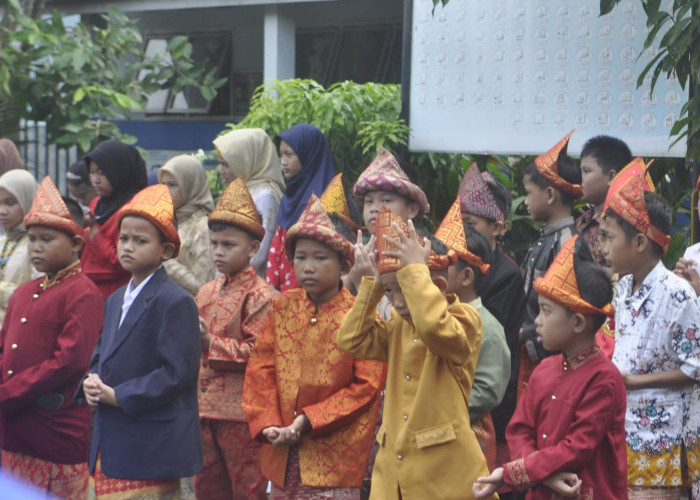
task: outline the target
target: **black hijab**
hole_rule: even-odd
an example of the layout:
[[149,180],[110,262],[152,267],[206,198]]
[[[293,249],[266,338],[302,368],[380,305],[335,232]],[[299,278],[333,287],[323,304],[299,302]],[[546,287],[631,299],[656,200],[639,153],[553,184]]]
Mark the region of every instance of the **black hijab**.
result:
[[113,190],[109,197],[100,197],[95,208],[94,214],[97,222],[102,224],[106,221],[138,192],[147,186],[147,178],[145,162],[136,148],[116,140],[110,140],[101,143],[91,152],[86,155],[84,159],[89,168],[91,161],[96,163],[99,168],[109,181]]

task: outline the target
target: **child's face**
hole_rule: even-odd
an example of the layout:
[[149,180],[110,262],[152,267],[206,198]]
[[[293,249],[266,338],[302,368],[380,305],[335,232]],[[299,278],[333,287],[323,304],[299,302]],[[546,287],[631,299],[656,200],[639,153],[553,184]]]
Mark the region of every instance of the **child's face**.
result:
[[526,193],[525,204],[533,220],[546,221],[549,213],[549,198],[547,189],[541,189],[538,185],[531,181],[529,176],[524,176],[524,186]]
[[543,347],[548,350],[558,352],[567,350],[575,339],[574,325],[576,317],[572,314],[568,314],[566,309],[562,306],[545,297],[540,295],[538,299],[540,310],[539,314],[535,320],[536,331],[538,335],[538,340],[541,340]]
[[161,236],[157,228],[147,220],[141,217],[128,215],[122,218],[117,246],[118,259],[122,267],[133,275],[136,282],[140,282],[158,269],[162,262],[170,258],[174,252],[174,244],[166,242],[161,242]]
[[384,204],[395,213],[405,220],[412,219],[417,216],[419,209],[418,205],[397,193],[389,191],[370,191],[365,194],[363,206],[363,220],[370,234],[375,235],[375,226],[377,215]]
[[388,272],[381,274],[380,279],[382,285],[385,289],[386,295],[393,307],[402,319],[412,324],[412,318],[401,289],[397,281],[396,272]]
[[460,264],[455,264],[448,267],[447,287],[444,293],[453,293],[459,295],[471,286],[473,282],[473,275],[469,274],[466,267],[464,267]]
[[11,230],[22,222],[24,215],[23,211],[18,201],[14,196],[4,189],[0,188],[0,226],[6,231]]
[[77,260],[79,251],[82,246],[82,239],[77,237],[72,237],[65,233],[59,230],[45,226],[33,225],[28,228],[29,256],[33,266],[39,272],[50,274],[55,273],[65,268]]
[[474,215],[467,212],[462,212],[462,219],[464,223],[470,226],[476,231],[485,236],[491,245],[492,248],[495,248],[497,237],[502,237],[506,231],[504,225],[500,222],[491,221],[483,217]]
[[287,180],[291,179],[297,175],[298,175],[302,168],[302,165],[296,153],[284,140],[280,141],[279,152],[281,166],[283,174]]
[[581,158],[580,168],[582,176],[582,186],[583,194],[582,201],[595,205],[599,205],[604,203],[612,177],[614,177],[614,173],[604,173],[596,158],[592,156],[585,156]]
[[341,260],[337,253],[322,243],[311,239],[300,238],[296,240],[293,263],[296,278],[302,287],[316,304],[322,304],[328,302],[338,293],[341,276],[349,271],[349,263]]
[[183,206],[184,202],[184,196],[182,190],[177,181],[175,177],[169,172],[163,171],[160,175],[160,183],[167,186],[171,196],[174,210],[176,210]]
[[632,241],[628,241],[623,229],[613,217],[606,217],[601,220],[598,240],[602,256],[610,266],[613,273],[617,273],[626,274],[630,272],[637,256]]
[[260,242],[241,229],[234,227],[229,227],[224,230],[218,231],[210,231],[210,248],[211,256],[217,270],[225,275],[230,276],[236,273],[249,265],[250,261],[260,248]]
[[219,161],[219,165],[218,170],[220,176],[224,181],[227,185],[237,178],[231,166],[221,155],[217,150],[217,156]]
[[100,169],[98,165],[94,161],[90,161],[90,180],[95,190],[99,196],[104,197],[109,197],[113,192],[113,188],[110,182]]

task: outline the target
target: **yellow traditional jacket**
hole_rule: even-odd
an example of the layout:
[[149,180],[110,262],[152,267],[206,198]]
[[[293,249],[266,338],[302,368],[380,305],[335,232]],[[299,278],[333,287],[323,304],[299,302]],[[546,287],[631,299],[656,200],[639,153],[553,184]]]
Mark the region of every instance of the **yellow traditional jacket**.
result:
[[208,325],[211,337],[209,351],[203,351],[198,382],[199,417],[220,420],[246,422],[241,407],[245,370],[256,340],[261,330],[276,291],[258,276],[253,266],[248,266],[230,277],[222,276],[202,286],[195,298],[200,315]]
[[384,294],[384,288],[372,278],[363,278],[355,303],[343,321],[337,337],[340,348],[357,358],[381,360],[389,363],[382,425],[376,437],[380,445],[372,476],[371,500],[392,500],[400,497],[404,500],[444,499],[472,499],[472,486],[477,477],[489,475],[485,459],[470,424],[467,401],[473,380],[482,336],[481,320],[477,311],[451,294],[446,298],[432,282],[428,268],[422,264],[414,264],[397,271],[397,279],[411,314],[413,325],[403,319],[394,311],[387,322],[377,319],[376,307]]
[[[374,361],[357,360],[341,351],[333,340],[345,314],[352,305],[354,298],[344,286],[332,300],[319,306],[312,302],[303,289],[291,289],[275,298],[247,367],[243,395],[243,409],[253,437],[266,443],[261,431],[270,426],[289,426],[300,412],[306,414],[313,427],[312,432],[303,436],[297,445],[302,483],[308,486],[331,487],[359,487],[362,483],[378,417],[379,400],[384,364]],[[264,444],[262,454],[262,472],[276,485],[283,488],[289,448]]]

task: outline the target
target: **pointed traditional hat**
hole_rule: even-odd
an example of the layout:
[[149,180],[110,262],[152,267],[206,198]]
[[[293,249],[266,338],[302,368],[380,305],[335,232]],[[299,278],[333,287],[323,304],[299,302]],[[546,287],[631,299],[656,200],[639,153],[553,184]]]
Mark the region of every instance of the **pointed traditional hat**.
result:
[[46,176],[41,183],[35,195],[30,209],[23,221],[24,226],[27,227],[34,225],[39,225],[54,228],[74,236],[85,236],[85,232],[84,228],[75,222],[72,218],[70,213],[57,188],[50,177]]
[[370,191],[382,191],[395,192],[417,203],[419,207],[419,217],[429,212],[430,206],[425,194],[416,184],[412,183],[397,161],[387,150],[381,147],[373,161],[361,174],[354,186],[353,192],[359,204],[363,205],[365,194]]
[[[494,221],[505,223],[508,214],[504,214],[498,207],[495,197],[487,185],[483,174],[480,174],[478,167],[476,163],[472,163],[465,173],[458,191],[461,212],[468,213]],[[493,178],[489,176],[493,183]]]
[[328,213],[335,213],[343,220],[348,223],[353,231],[357,231],[360,227],[351,219],[344,188],[342,182],[342,172],[333,177],[320,198],[320,202],[324,209]]
[[561,177],[558,170],[558,158],[561,153],[566,154],[568,143],[574,131],[572,130],[552,148],[547,152],[537,157],[534,162],[538,172],[554,186],[559,189],[569,194],[575,198],[579,198],[583,196],[582,188],[580,184],[572,184]]
[[608,303],[603,308],[598,308],[585,301],[581,297],[576,278],[575,269],[577,262],[576,255],[581,251],[579,247],[587,243],[576,235],[566,241],[543,277],[537,278],[534,283],[534,288],[537,293],[561,305],[572,312],[590,315],[602,315],[614,317],[614,309],[612,304]]
[[457,197],[438,228],[435,233],[435,237],[441,240],[450,249],[449,252],[454,252],[457,257],[472,265],[480,270],[483,275],[488,274],[491,266],[487,264],[477,255],[469,251],[464,228],[464,224],[461,218],[460,199]]
[[[384,238],[385,235],[396,241],[400,239],[392,224],[396,223],[403,234],[408,235],[409,230],[407,222],[386,206],[385,204],[377,215],[376,223],[376,245],[378,253],[378,261],[377,265],[379,274],[397,271],[403,267],[399,259],[385,254],[388,251],[395,251],[396,247]],[[455,252],[448,253],[447,255],[439,255],[434,251],[431,250],[427,265],[430,270],[441,270],[456,262],[457,256]],[[420,243],[423,244],[422,238],[417,238]]]
[[658,228],[652,225],[644,197],[644,191],[654,192],[655,189],[647,170],[651,163],[647,164],[640,158],[636,158],[616,175],[608,191],[603,214],[610,209],[636,229],[641,232],[660,245],[665,253],[670,242],[670,237]]
[[120,226],[123,218],[128,215],[135,215],[143,218],[149,221],[161,231],[165,237],[167,241],[175,245],[175,251],[172,257],[175,258],[179,254],[180,244],[180,240],[178,232],[174,224],[174,212],[172,200],[168,187],[163,184],[157,184],[147,187],[139,192],[117,212],[117,225]]
[[229,184],[218,201],[215,210],[209,215],[208,220],[209,226],[215,222],[220,222],[238,227],[252,234],[259,240],[264,239],[265,231],[260,222],[260,218],[252,198],[243,179],[237,178]]
[[354,263],[354,245],[337,231],[320,202],[319,198],[314,194],[312,194],[302,214],[297,222],[289,228],[286,235],[285,248],[286,255],[291,262],[293,259],[295,242],[298,238],[302,238],[315,240],[327,246],[345,258],[352,263]]

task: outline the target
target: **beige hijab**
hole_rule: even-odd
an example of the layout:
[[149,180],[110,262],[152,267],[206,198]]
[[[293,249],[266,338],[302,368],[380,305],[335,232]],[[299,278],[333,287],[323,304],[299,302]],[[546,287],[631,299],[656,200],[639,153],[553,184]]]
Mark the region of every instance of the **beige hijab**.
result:
[[[16,198],[21,208],[24,215],[26,215],[30,209],[35,195],[38,188],[38,183],[34,176],[25,170],[14,169],[7,172],[0,176],[0,188],[6,191]],[[19,239],[26,231],[22,223],[6,233],[10,240]]]
[[257,191],[264,187],[271,189],[279,200],[282,196],[285,185],[280,164],[274,144],[262,128],[235,130],[217,138],[213,142],[218,153],[228,164],[233,171],[237,178],[243,178],[254,199]]
[[184,202],[182,206],[175,213],[177,220],[181,222],[199,209],[204,209],[208,214],[214,210],[214,203],[212,195],[209,188],[209,180],[205,170],[199,161],[194,156],[188,155],[178,155],[167,161],[158,171],[158,179],[161,180],[163,172],[170,173],[176,180],[183,194]]
[[14,143],[10,140],[3,137],[0,141],[0,175],[8,171],[15,169],[23,169],[25,168],[18,150]]

